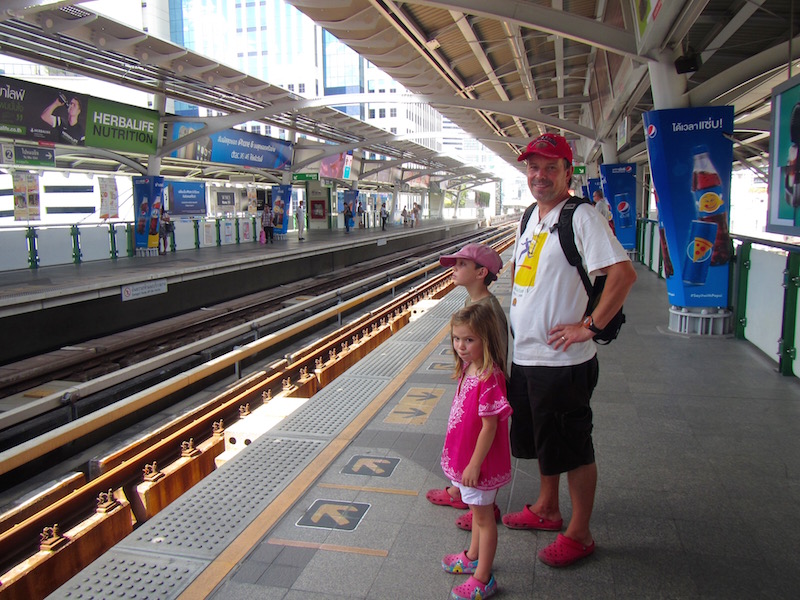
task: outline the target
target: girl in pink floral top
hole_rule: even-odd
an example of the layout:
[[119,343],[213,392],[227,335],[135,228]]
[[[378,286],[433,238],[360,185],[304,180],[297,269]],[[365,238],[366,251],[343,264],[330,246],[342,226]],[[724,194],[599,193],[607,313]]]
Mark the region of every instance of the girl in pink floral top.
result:
[[497,546],[497,527],[494,512],[494,505],[497,489],[511,481],[511,465],[508,420],[512,410],[507,400],[503,360],[492,310],[488,305],[475,303],[459,311],[451,318],[451,337],[456,359],[455,375],[458,379],[458,387],[451,409],[441,462],[444,473],[460,491],[462,499],[474,513],[470,548],[462,553],[445,556],[441,564],[446,572],[475,574],[463,584],[453,589],[451,597],[468,599],[477,596],[487,598],[497,593],[497,585],[491,570]]

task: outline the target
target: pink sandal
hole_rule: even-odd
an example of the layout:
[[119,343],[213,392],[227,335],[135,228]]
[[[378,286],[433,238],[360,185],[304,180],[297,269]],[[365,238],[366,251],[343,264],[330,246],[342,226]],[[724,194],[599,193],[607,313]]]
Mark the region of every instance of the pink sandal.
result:
[[559,533],[555,541],[540,551],[538,555],[539,559],[544,563],[552,567],[566,567],[592,554],[595,549],[595,544],[594,540],[588,547]]
[[530,509],[530,505],[525,505],[522,511],[507,514],[503,516],[502,521],[505,526],[511,529],[526,529],[548,531],[560,531],[563,525],[563,518],[556,521],[549,520],[539,516]]
[[[473,517],[471,510],[457,518],[455,522],[457,526],[461,529],[468,531],[472,531],[472,521]],[[495,520],[499,520],[501,515],[499,507],[495,503],[494,510]]]
[[450,506],[457,509],[465,509],[469,506],[461,500],[460,495],[456,498],[452,497],[449,493],[447,488],[443,489],[432,489],[427,492],[426,497],[430,502],[436,505],[446,506]]
[[458,600],[475,600],[479,599],[483,600],[495,595],[499,590],[493,573],[488,581],[485,585],[473,576],[470,576],[466,582],[454,588],[451,592],[451,599]]

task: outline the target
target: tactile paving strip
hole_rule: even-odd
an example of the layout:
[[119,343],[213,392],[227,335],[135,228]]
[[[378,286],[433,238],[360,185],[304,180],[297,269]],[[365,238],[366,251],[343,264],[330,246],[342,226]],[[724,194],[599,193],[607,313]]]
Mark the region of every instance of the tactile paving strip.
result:
[[388,383],[387,379],[352,378],[345,375],[323,389],[297,411],[273,428],[267,435],[327,436],[332,437],[341,431]]
[[365,358],[352,367],[345,373],[345,377],[385,378],[387,381],[392,379],[423,349],[425,344],[431,340],[434,334],[441,329],[441,322],[432,332],[428,333],[423,342],[408,343],[393,336],[391,344],[384,344]]
[[179,500],[169,506],[122,541],[118,546],[135,550],[200,558],[215,558],[278,495],[327,444],[329,440],[302,440],[261,436],[244,451],[199,483]]
[[179,596],[186,587],[206,566],[205,562],[159,556],[139,554],[115,550],[102,556],[91,564],[78,575],[48,597],[53,600],[156,600],[170,600]]

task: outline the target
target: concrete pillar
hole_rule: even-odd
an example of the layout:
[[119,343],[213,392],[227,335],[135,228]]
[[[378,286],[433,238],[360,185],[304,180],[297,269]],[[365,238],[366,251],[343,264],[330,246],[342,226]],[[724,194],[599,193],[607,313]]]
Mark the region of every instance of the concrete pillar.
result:
[[603,141],[601,143],[602,153],[603,161],[602,159],[603,164],[616,164],[618,160],[617,150],[615,142],[611,140]]
[[[161,166],[162,162],[161,157],[151,156],[148,157],[147,175],[154,176],[160,175]],[[166,109],[166,95],[162,93],[156,93],[154,96],[154,108],[162,118],[165,115]],[[160,149],[162,136],[159,135],[157,148]]]
[[673,52],[663,51],[656,61],[652,61],[648,64],[654,108],[658,110],[678,108],[685,108],[689,106],[689,100],[686,94],[687,88],[687,77],[677,73],[674,63]]

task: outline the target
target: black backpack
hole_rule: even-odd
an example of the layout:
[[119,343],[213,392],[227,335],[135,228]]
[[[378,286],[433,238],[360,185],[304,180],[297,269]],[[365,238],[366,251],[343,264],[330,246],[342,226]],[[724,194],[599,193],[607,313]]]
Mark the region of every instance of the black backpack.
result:
[[[559,238],[563,252],[569,263],[577,269],[589,298],[584,315],[590,315],[599,301],[606,279],[605,275],[596,276],[593,286],[584,267],[575,243],[572,219],[575,211],[580,204],[591,203],[589,199],[571,196],[563,206],[556,226],[559,232]],[[616,339],[622,326],[626,319],[621,307],[608,324],[598,333],[593,338],[598,344],[605,345]],[[524,232],[533,211],[538,204],[534,202],[525,211],[520,222],[520,234]]]

